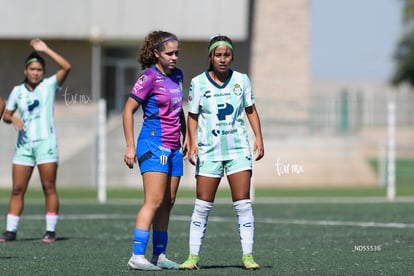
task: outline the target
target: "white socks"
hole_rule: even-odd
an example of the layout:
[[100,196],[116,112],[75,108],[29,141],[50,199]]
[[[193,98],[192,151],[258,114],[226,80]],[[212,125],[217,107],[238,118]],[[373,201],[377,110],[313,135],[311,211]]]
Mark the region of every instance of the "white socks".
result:
[[190,230],[189,249],[191,254],[199,255],[200,250],[206,229],[209,214],[214,204],[213,202],[209,202],[197,199],[196,198],[194,210],[191,219]]
[[[213,207],[214,203],[196,199],[193,213],[191,218],[189,246],[190,254],[199,255],[200,250],[206,229],[208,220],[209,213]],[[235,201],[233,204],[238,219],[239,231],[243,254],[249,254],[253,252],[254,234],[254,220],[253,211],[250,199]]]
[[239,231],[241,243],[243,254],[249,254],[253,252],[254,234],[254,219],[252,207],[250,198],[249,199],[241,200],[232,203],[236,212],[238,219]]
[[[48,231],[55,232],[58,219],[58,215],[54,213],[47,213],[45,217],[46,223],[46,231]],[[17,232],[20,218],[21,217],[13,215],[8,213],[7,218],[7,223],[6,230],[9,231],[13,232]]]
[[46,220],[46,231],[55,232],[58,219],[58,215],[55,213],[47,213],[45,218]]
[[11,215],[13,214],[8,214],[7,217],[7,223],[6,230],[12,232],[17,232],[20,218],[19,216]]

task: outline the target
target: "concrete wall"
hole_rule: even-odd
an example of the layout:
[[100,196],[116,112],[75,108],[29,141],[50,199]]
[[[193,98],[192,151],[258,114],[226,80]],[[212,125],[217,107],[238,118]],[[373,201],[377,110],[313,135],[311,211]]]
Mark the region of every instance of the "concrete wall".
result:
[[310,15],[309,0],[279,0],[275,1],[261,0],[255,0],[254,12],[253,17],[251,65],[251,76],[257,100],[261,103],[263,117],[267,117],[277,121],[297,122],[306,121],[308,116],[308,99],[310,91]]
[[77,39],[85,40],[96,39],[123,41],[134,41],[142,38],[150,31],[156,29],[165,29],[176,33],[183,39],[204,40],[218,31],[229,34],[236,40],[245,40],[247,36],[247,31],[249,0],[178,0],[174,1],[154,0],[149,1],[143,0],[62,0],[58,1],[50,0],[26,1],[21,0],[17,1],[0,0],[0,37],[9,38],[29,38],[35,36],[46,38]]

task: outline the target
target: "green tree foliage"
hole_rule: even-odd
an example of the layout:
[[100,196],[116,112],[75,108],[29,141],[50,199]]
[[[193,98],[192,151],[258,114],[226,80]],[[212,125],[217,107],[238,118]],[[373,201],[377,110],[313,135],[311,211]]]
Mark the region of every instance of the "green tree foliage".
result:
[[395,58],[397,65],[395,71],[391,80],[392,84],[397,85],[404,82],[408,82],[410,85],[414,86],[414,0],[401,0],[404,1],[403,18],[404,23],[406,26],[406,31],[404,35],[398,43],[394,58]]

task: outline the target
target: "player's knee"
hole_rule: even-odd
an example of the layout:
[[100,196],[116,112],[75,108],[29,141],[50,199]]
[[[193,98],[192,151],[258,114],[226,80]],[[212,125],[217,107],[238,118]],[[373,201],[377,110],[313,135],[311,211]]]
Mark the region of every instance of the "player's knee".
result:
[[18,187],[13,187],[12,191],[11,195],[12,193],[12,196],[16,197],[17,196],[23,196],[25,192],[25,188],[24,187],[16,186]]
[[161,198],[153,198],[150,200],[145,200],[144,206],[145,205],[149,208],[154,210],[158,210],[158,209],[162,208],[163,204],[163,199]]
[[169,207],[168,205],[169,209],[172,209],[175,203],[176,197],[174,196],[170,198],[169,203]]
[[42,186],[44,194],[47,196],[55,195],[57,193],[56,191],[56,187],[54,182],[46,182],[42,183]]

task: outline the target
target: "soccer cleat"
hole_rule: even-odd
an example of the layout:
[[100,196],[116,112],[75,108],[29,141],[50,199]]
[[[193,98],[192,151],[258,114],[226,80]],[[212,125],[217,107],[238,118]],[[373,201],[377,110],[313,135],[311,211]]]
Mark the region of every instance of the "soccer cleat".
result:
[[153,264],[161,268],[162,269],[178,269],[179,267],[179,265],[175,262],[168,259],[165,255],[166,254],[161,254],[158,256],[153,256],[151,262]]
[[179,269],[182,270],[190,270],[197,269],[198,271],[199,267],[198,266],[199,256],[194,254],[190,254],[188,258],[185,262],[180,265],[179,264]]
[[132,256],[129,260],[127,266],[129,271],[130,270],[148,270],[146,271],[153,270],[161,270],[161,268],[153,264],[143,257],[139,258],[139,257]]
[[254,261],[253,256],[252,254],[244,254],[242,258],[243,264],[245,268],[245,269],[250,270],[255,270],[260,268],[260,266]]
[[16,239],[16,232],[9,231],[5,231],[0,237],[0,242],[2,242],[15,241]]
[[45,243],[51,243],[56,241],[56,236],[55,232],[51,231],[46,231],[46,232],[42,238],[41,241]]

